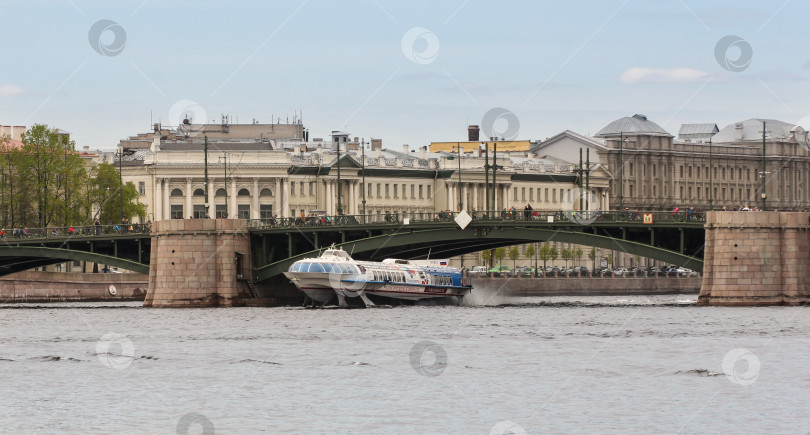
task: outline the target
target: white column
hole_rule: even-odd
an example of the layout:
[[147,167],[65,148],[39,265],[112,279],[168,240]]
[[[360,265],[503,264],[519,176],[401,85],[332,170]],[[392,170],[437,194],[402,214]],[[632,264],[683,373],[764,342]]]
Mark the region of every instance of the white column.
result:
[[281,185],[281,178],[275,178],[275,189],[274,196],[275,200],[274,209],[274,215],[282,216],[281,211],[281,200],[282,196]]
[[355,181],[351,181],[349,184],[350,188],[350,192],[349,199],[351,205],[349,210],[349,214],[356,215],[357,213],[357,194],[356,196],[357,189],[357,185]]
[[153,218],[155,221],[162,220],[163,216],[162,214],[163,196],[163,186],[162,188],[163,180],[160,178],[155,178],[155,182],[152,194],[153,200]]
[[208,214],[207,218],[211,218],[215,217],[215,213],[216,209],[215,204],[215,193],[213,177],[209,177],[208,186],[208,194],[206,200],[208,205],[207,214]]
[[466,183],[462,185],[462,195],[463,209],[466,210],[469,208],[468,205],[468,186],[470,186]]
[[186,178],[185,201],[184,214],[183,218],[189,217],[193,217],[192,194],[192,190],[191,192],[192,184],[191,186],[192,178]]
[[289,180],[285,179],[283,182],[283,193],[282,202],[283,212],[282,217],[290,217],[289,196],[290,195],[289,188]]
[[478,185],[479,184],[476,183],[472,184],[473,194],[473,206],[476,210],[480,210],[478,202]]
[[169,191],[169,183],[170,179],[164,179],[163,184],[160,195],[160,200],[163,205],[162,209],[163,213],[162,219],[167,220],[165,219],[170,219],[170,214]]
[[334,215],[335,213],[334,207],[335,201],[333,180],[326,180],[326,200],[327,206],[326,210],[328,215]]
[[258,178],[253,177],[253,186],[251,200],[251,208],[250,215],[251,219],[259,219],[259,194],[260,196],[259,187],[259,183]]
[[228,218],[235,218],[237,215],[237,202],[236,191],[237,193],[236,184],[236,180],[232,179],[231,181],[230,188],[229,202],[228,213],[229,214]]

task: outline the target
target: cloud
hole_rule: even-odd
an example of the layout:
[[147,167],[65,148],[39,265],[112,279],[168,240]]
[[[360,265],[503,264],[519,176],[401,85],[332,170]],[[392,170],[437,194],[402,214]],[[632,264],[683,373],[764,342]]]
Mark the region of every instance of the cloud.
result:
[[619,77],[619,81],[626,84],[647,83],[685,83],[698,82],[702,81],[712,74],[708,72],[689,68],[657,69],[637,67],[633,67],[623,72]]
[[25,93],[24,89],[18,86],[6,84],[0,86],[0,97],[7,97],[19,95]]

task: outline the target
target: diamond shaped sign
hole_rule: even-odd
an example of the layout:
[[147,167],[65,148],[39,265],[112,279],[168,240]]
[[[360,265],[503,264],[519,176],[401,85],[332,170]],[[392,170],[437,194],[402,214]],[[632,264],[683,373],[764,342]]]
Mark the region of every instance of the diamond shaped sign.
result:
[[456,217],[454,220],[458,224],[461,229],[465,229],[469,224],[472,220],[472,219],[466,211],[461,211]]

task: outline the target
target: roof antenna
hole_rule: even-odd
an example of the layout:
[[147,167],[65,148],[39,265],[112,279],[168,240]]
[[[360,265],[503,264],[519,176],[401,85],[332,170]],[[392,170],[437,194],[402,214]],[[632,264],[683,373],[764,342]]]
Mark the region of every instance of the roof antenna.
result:
[[353,243],[352,248],[350,252],[350,257],[353,253],[353,251],[356,245],[355,243],[354,245]]
[[428,254],[426,260],[429,260],[430,255],[431,251],[432,248],[429,248]]

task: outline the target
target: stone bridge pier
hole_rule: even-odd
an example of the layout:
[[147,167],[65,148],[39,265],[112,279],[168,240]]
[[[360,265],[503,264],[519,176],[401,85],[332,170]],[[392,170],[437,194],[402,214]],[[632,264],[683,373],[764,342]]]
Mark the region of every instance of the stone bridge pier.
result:
[[249,239],[245,220],[235,219],[174,219],[155,222],[153,226],[149,275],[149,287],[144,303],[144,307],[225,307],[237,305],[249,294],[248,277],[251,265]]
[[810,212],[708,212],[705,226],[706,234],[703,283],[698,300],[698,305],[733,306],[800,305],[810,302]]

